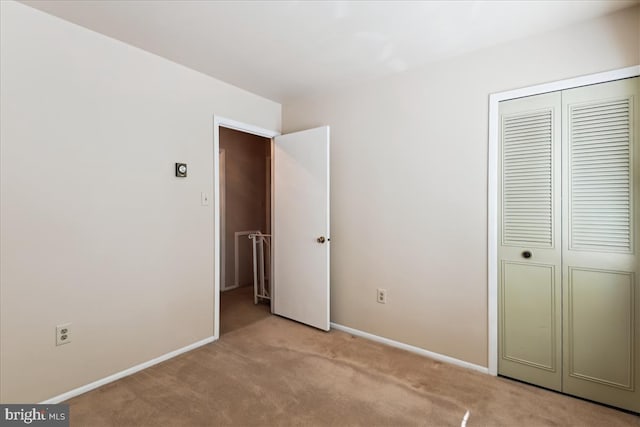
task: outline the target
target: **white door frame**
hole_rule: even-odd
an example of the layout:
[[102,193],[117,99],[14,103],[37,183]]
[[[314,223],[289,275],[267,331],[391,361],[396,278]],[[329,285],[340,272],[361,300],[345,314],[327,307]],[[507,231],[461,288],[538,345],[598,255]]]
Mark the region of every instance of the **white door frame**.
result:
[[640,75],[640,65],[548,83],[498,93],[490,94],[489,103],[489,145],[488,168],[488,327],[488,370],[491,375],[497,375],[498,365],[498,193],[498,160],[499,152],[498,148],[499,132],[499,102],[507,100],[562,90],[627,78],[635,77]]
[[[214,340],[219,339],[220,325],[220,278],[221,234],[220,219],[221,215],[220,206],[220,182],[219,159],[220,140],[219,131],[220,126],[259,136],[272,139],[280,134],[280,132],[275,131],[248,124],[216,115],[214,115],[213,120],[213,140],[214,168],[213,172],[214,196],[214,283]],[[273,169],[273,156],[270,157],[272,161],[271,165]],[[273,196],[273,187],[271,195]],[[273,214],[271,219],[273,222]]]
[[226,153],[224,149],[218,150],[219,154],[219,169],[218,176],[220,177],[219,186],[220,196],[219,194],[220,204],[219,202],[220,210],[220,274],[221,290],[228,290],[226,279],[226,201]]

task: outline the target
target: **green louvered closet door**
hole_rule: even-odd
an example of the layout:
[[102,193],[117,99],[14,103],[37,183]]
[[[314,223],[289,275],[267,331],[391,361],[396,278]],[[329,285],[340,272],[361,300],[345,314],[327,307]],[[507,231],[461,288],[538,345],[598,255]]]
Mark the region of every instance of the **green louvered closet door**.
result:
[[561,366],[561,230],[560,181],[561,93],[550,93],[501,103],[500,180],[501,196],[500,200],[499,293],[500,302],[499,331],[499,374],[511,377],[560,391],[562,375]]
[[638,250],[640,199],[640,145],[638,141],[640,77],[508,101],[501,103],[500,167],[499,306],[499,374],[640,413],[640,290],[637,283]]

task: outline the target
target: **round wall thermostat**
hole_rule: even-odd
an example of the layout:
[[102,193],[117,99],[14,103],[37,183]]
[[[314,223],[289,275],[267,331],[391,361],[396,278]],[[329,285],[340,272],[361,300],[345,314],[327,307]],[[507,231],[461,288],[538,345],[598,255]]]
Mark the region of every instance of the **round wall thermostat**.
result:
[[176,163],[175,166],[175,171],[176,177],[186,177],[187,175],[187,165],[184,163]]

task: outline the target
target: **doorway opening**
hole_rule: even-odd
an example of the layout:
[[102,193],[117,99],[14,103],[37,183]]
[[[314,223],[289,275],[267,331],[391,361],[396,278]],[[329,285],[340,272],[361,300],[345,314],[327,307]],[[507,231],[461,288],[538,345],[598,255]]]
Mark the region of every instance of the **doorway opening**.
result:
[[[271,229],[271,139],[234,129],[220,126],[219,131],[220,259],[220,335],[248,326],[271,315],[270,299],[267,297],[270,285],[269,277],[270,267],[268,250],[260,251],[265,245],[255,245],[252,239],[256,234],[269,236]],[[259,284],[254,282],[254,278],[260,278],[257,269],[261,267],[265,278],[263,286],[268,291],[261,293]]]
[[[214,237],[213,241],[214,257],[214,339],[220,338],[221,311],[221,290],[232,287],[229,277],[230,236],[228,223],[231,215],[227,207],[229,199],[230,156],[230,145],[221,153],[221,136],[227,129],[261,137],[263,142],[268,142],[269,159],[263,157],[265,168],[270,171],[270,186],[264,183],[265,192],[271,196],[265,196],[265,207],[256,209],[265,215],[264,228],[274,234],[273,240],[267,244],[263,240],[265,234],[256,235],[257,229],[248,230],[244,227],[256,228],[261,226],[243,225],[243,230],[234,231],[242,242],[242,232],[247,232],[269,248],[264,249],[272,255],[264,263],[264,268],[258,268],[258,279],[268,279],[268,293],[262,285],[258,287],[258,299],[270,300],[269,312],[326,331],[330,330],[329,307],[330,296],[329,277],[330,264],[329,155],[330,131],[328,125],[282,135],[277,132],[214,116],[213,145]],[[224,179],[225,185],[221,188],[220,166],[225,169]],[[241,289],[242,276],[238,273],[239,285],[236,289]],[[220,269],[225,264],[224,274]],[[223,204],[225,215],[221,215]],[[221,156],[224,163],[220,164]]]

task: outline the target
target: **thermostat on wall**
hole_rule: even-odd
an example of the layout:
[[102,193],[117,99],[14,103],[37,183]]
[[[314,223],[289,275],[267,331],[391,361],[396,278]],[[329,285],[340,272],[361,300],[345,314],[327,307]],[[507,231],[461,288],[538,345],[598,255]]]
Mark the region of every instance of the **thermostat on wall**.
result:
[[178,177],[186,177],[187,175],[187,164],[183,163],[176,163],[175,166],[175,176]]

